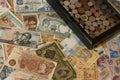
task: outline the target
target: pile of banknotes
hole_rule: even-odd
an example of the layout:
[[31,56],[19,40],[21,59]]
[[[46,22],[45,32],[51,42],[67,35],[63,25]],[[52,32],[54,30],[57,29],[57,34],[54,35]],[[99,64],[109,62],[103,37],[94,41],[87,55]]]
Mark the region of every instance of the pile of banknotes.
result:
[[91,50],[88,49],[67,25],[58,15],[47,2],[46,0],[0,0],[0,80],[120,80],[120,34],[115,35],[112,39],[109,40],[102,43],[95,48]]

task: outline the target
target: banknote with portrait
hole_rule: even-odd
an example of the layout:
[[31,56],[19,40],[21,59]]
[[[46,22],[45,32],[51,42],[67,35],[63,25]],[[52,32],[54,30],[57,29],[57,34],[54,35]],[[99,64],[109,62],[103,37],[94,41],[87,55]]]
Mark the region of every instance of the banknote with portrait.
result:
[[16,28],[8,28],[0,27],[0,42],[7,43],[7,44],[11,44],[21,46],[35,48],[37,48],[39,40],[40,42],[41,40],[40,36],[41,38],[40,33],[40,32],[27,31],[18,29]]
[[12,8],[11,7],[7,1],[8,0],[0,0],[0,13],[6,9]]
[[23,15],[24,28],[26,30],[35,31],[37,27],[38,21],[38,17],[39,16],[35,15],[30,14],[32,15],[26,14],[28,15]]
[[71,30],[65,23],[64,21],[58,18],[55,18],[47,16],[43,16],[39,17],[39,22],[37,30],[40,31],[45,32],[50,34],[54,34],[56,39],[65,39],[65,38],[70,36]]
[[47,59],[52,60],[58,63],[54,74],[52,78],[54,79],[52,80],[73,80],[76,76],[75,70],[73,68],[70,63],[66,60],[64,55],[59,45],[57,44],[59,43],[53,42],[49,42],[51,43],[47,43],[43,45],[36,50],[36,54],[41,57],[43,57]]
[[23,22],[18,18],[10,11],[9,10],[5,10],[1,13],[0,14],[0,25],[6,27],[10,27],[11,28],[12,27],[16,27],[22,29],[23,27]]
[[57,64],[56,62],[48,60],[44,58],[42,58],[38,56],[33,52],[35,51],[23,50],[18,48],[14,48],[9,57],[6,64],[7,65],[13,68],[14,69],[18,69],[16,70],[21,71],[23,72],[34,76],[40,79],[41,80],[51,80],[52,77]]

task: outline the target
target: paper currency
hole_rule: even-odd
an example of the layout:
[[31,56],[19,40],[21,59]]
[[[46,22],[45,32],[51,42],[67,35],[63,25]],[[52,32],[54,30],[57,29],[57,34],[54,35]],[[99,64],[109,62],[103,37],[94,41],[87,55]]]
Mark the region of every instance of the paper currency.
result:
[[23,15],[23,19],[25,28],[25,30],[28,30],[35,31],[38,23],[38,20],[37,15]]
[[36,54],[41,57],[43,57],[47,59],[52,60],[58,63],[57,67],[56,68],[55,72],[53,76],[53,80],[73,80],[76,76],[76,74],[74,70],[70,64],[69,62],[64,60],[65,56],[64,57],[63,53],[57,43],[56,45],[56,42],[51,42],[51,43],[41,46],[40,48],[36,50]]
[[98,75],[97,66],[95,62],[93,65],[92,64],[90,68],[85,68],[85,65],[80,62],[79,61],[76,65],[76,70],[77,76],[77,80],[98,80],[98,77],[97,73]]
[[55,18],[47,16],[43,16],[38,19],[40,20],[39,23],[37,30],[40,31],[45,32],[50,34],[54,34],[55,36],[55,38],[63,39],[70,36],[71,30],[64,22],[65,21],[60,20],[62,19],[56,18]]
[[2,28],[4,29],[0,29],[0,42],[11,44],[21,46],[29,47],[33,48],[37,48],[38,45],[37,44],[40,40],[41,42],[40,36],[41,38],[40,33],[41,32],[37,32],[29,31],[21,30],[14,28],[15,29],[6,28]]
[[97,63],[98,69],[100,72],[104,70],[105,68],[106,70],[106,64],[107,66],[106,61],[108,58],[109,60],[109,56],[104,54],[105,55],[101,55],[97,60]]
[[16,27],[22,29],[23,27],[23,22],[16,17],[11,11],[7,10],[6,10],[1,13],[0,14],[0,25],[4,27]]
[[47,0],[14,0],[14,5],[15,13],[20,14],[26,14],[35,13],[48,12],[53,12],[54,11],[51,7],[46,1]]
[[0,80],[11,80],[9,79],[7,78],[9,77],[11,73],[15,71],[15,69],[13,69],[5,65],[0,73]]
[[7,1],[8,0],[0,0],[0,12],[5,11],[3,10],[7,9],[11,7]]
[[35,55],[36,54],[32,51],[19,49],[20,48],[14,48],[11,54],[8,59],[7,63],[5,64],[13,68],[14,69],[16,69],[24,72],[28,74],[33,75],[37,77],[42,80],[51,80],[53,74],[56,67],[57,63],[52,61],[46,60],[48,59],[41,58]]
[[5,57],[3,45],[0,43],[0,73],[1,71],[2,70],[5,63]]

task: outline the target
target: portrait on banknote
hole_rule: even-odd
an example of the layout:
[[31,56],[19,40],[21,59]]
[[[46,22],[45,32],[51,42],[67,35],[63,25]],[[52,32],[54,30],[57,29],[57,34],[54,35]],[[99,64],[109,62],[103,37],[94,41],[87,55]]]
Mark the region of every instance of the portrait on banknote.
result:
[[35,31],[37,26],[37,20],[38,22],[37,17],[37,15],[24,15],[23,17],[25,28],[26,30],[30,30]]

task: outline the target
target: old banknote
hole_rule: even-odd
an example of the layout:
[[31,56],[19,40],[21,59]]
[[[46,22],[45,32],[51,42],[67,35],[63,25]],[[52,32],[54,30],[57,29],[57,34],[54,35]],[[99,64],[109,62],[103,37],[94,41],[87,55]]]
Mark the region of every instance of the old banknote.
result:
[[50,43],[42,45],[44,46],[38,47],[40,48],[36,50],[36,54],[41,57],[48,58],[46,59],[52,60],[58,63],[57,67],[56,68],[55,72],[53,76],[53,80],[73,80],[76,76],[76,74],[74,70],[68,61],[65,60],[65,55],[64,57],[63,53],[60,48],[56,42],[52,42]]
[[105,54],[103,55],[102,55],[97,59],[97,63],[98,69],[100,72],[104,70],[105,68],[106,70],[106,64],[107,66],[106,61],[108,58],[109,60],[109,56]]
[[63,39],[70,36],[71,30],[65,23],[65,22],[58,18],[55,18],[47,16],[43,16],[39,17],[39,22],[37,30],[40,31],[45,32],[50,34],[54,34],[56,39],[59,39],[57,38],[62,39]]
[[5,11],[3,10],[7,9],[11,7],[7,1],[8,0],[0,0],[0,12]]
[[98,80],[98,76],[97,65],[96,63],[92,64],[90,68],[85,68],[85,65],[80,62],[77,62],[76,66],[76,70],[77,78],[76,80]]
[[38,45],[37,45],[40,40],[41,42],[40,36],[41,38],[40,33],[40,32],[27,31],[14,28],[10,29],[12,28],[6,28],[0,27],[1,28],[0,31],[0,42],[11,44],[21,46],[29,47],[33,48],[37,48]]
[[53,74],[57,64],[58,63],[45,59],[46,58],[42,58],[38,56],[33,52],[35,51],[23,50],[19,48],[14,48],[12,52],[7,61],[6,65],[7,65],[13,68],[14,69],[16,69],[24,72],[31,75],[35,76],[41,80],[51,80]]
[[11,79],[7,77],[9,77],[11,73],[15,71],[15,69],[12,69],[12,68],[5,65],[4,66],[1,72],[0,73],[0,80],[11,80]]
[[2,70],[5,63],[5,59],[4,48],[2,43],[0,43],[0,73],[1,71]]
[[1,13],[0,14],[0,25],[6,27],[16,27],[22,29],[23,27],[23,22],[16,17],[11,11],[7,10],[6,10]]
[[35,31],[38,23],[38,19],[37,15],[23,15],[24,26],[25,30],[28,30]]
[[34,13],[49,12],[53,12],[54,11],[49,4],[48,4],[46,0],[14,0],[14,7],[15,13],[19,14],[23,14]]

